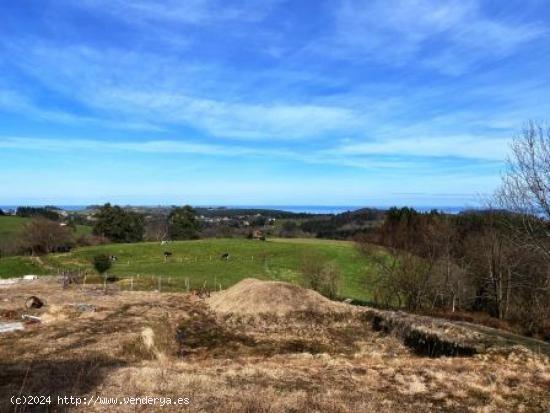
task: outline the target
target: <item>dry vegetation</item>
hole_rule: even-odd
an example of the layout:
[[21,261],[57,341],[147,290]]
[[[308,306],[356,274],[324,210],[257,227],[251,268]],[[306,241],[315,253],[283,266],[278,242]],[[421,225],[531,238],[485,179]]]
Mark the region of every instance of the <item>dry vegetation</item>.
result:
[[[15,411],[8,397],[17,394],[132,396],[190,397],[192,403],[180,410],[211,412],[411,412],[434,411],[457,412],[499,412],[508,411],[545,412],[549,409],[550,363],[548,356],[519,347],[482,348],[480,353],[467,357],[425,357],[404,344],[411,331],[424,331],[427,337],[434,334],[443,340],[454,338],[468,345],[468,337],[484,338],[482,331],[465,335],[466,327],[417,316],[410,319],[405,314],[382,312],[336,304],[313,293],[282,283],[265,283],[249,280],[209,299],[212,306],[191,295],[148,292],[105,292],[98,286],[71,286],[64,290],[54,279],[0,286],[0,321],[21,317],[27,296],[36,295],[46,300],[46,307],[30,311],[42,318],[43,323],[27,325],[25,331],[0,335],[0,411]],[[173,411],[178,409],[147,406],[114,407],[97,405],[81,409],[88,411]]]

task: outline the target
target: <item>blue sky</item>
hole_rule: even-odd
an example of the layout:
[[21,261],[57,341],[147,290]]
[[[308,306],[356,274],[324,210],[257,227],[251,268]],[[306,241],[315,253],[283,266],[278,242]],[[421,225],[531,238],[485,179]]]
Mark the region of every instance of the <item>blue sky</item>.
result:
[[24,203],[78,204],[107,201],[140,204],[175,203],[209,204],[334,205],[475,205],[497,187],[510,139],[528,119],[548,121],[550,105],[550,13],[546,0],[500,1],[455,0],[332,0],[328,1],[236,0],[164,0],[20,0],[2,2],[0,17],[0,205]]

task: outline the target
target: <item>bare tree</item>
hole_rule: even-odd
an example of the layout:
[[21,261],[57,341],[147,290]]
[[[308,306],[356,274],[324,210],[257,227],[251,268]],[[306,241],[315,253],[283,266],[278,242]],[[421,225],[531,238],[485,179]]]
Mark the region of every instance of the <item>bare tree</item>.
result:
[[66,226],[61,226],[59,223],[42,218],[34,219],[28,223],[22,228],[19,241],[22,247],[26,249],[32,254],[45,254],[59,250],[60,248],[72,246],[74,243],[72,231]]
[[[546,316],[550,316],[550,167],[550,127],[530,121],[514,139],[511,146],[512,154],[507,163],[507,169],[501,187],[497,193],[497,200],[502,208],[515,213],[509,221],[515,247],[524,251],[522,257],[524,262],[521,271],[514,271],[513,278],[519,290],[516,296],[521,297],[519,312],[533,315],[542,308],[547,308],[542,312]],[[524,314],[523,319],[528,318]]]
[[512,154],[507,163],[507,169],[501,186],[497,193],[497,199],[500,207],[518,214],[522,219],[522,235],[528,236],[523,241],[529,241],[533,247],[541,251],[550,259],[550,250],[548,226],[550,219],[550,128],[530,121],[520,134],[515,137],[511,145]]
[[157,214],[147,219],[145,226],[145,233],[144,238],[149,241],[155,241],[159,242],[161,241],[165,241],[169,239],[169,229],[167,219],[167,217],[161,214]]

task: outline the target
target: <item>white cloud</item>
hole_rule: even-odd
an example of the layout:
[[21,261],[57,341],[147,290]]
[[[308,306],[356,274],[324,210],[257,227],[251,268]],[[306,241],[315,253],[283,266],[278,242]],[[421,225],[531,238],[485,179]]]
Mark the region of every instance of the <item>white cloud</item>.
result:
[[65,139],[14,137],[0,137],[0,148],[32,151],[36,150],[41,151],[63,151],[85,150],[102,152],[111,151],[127,151],[147,153],[189,154],[218,155],[231,156],[251,154],[255,151],[237,147],[229,148],[217,145],[203,144],[177,140],[159,140],[137,141],[111,141],[80,139]]
[[60,110],[54,110],[45,108],[34,102],[32,98],[23,94],[19,91],[0,88],[0,110],[8,112],[20,114],[35,121],[54,122],[63,124],[84,125],[97,125],[116,129],[133,130],[162,131],[163,128],[152,123],[131,120],[127,121],[108,119],[102,117],[84,116]]
[[345,145],[338,147],[334,152],[344,155],[356,156],[365,155],[397,155],[403,157],[441,157],[460,158],[501,162],[505,159],[509,146],[509,139],[501,138],[492,138],[483,136],[463,135],[452,136],[407,138],[398,138]]
[[180,94],[161,92],[146,92],[127,90],[110,89],[97,92],[93,98],[95,104],[106,109],[118,108],[123,111],[139,113],[143,116],[167,122],[184,123],[205,131],[215,136],[239,139],[279,139],[314,138],[329,132],[343,132],[356,129],[361,123],[360,116],[352,110],[341,107],[306,104],[276,104],[247,103],[199,98]]
[[202,24],[220,21],[230,21],[234,20],[255,22],[263,19],[280,0],[266,0],[259,2],[252,0],[242,0],[231,2],[226,2],[222,0],[165,0],[161,1],[151,0],[82,0],[76,3],[78,7],[85,7],[92,10],[111,14],[120,19],[140,22],[145,21],[153,21],[172,22],[190,24]]
[[472,0],[397,0],[393,1],[381,0],[342,0],[339,7],[335,9],[335,32],[323,41],[312,46],[317,52],[341,58],[374,60],[394,65],[417,64],[448,74],[455,75],[462,74],[478,63],[493,58],[498,58],[512,54],[525,44],[548,34],[548,30],[541,25],[533,23],[525,24],[518,20],[490,18],[483,14],[478,1]]
[[[148,154],[187,154],[203,156],[242,157],[261,157],[272,160],[277,159],[308,164],[331,165],[374,170],[392,170],[396,173],[405,170],[414,170],[418,173],[423,171],[433,173],[434,168],[458,171],[470,168],[470,161],[476,163],[478,167],[482,164],[491,166],[504,160],[507,144],[506,140],[483,140],[470,136],[458,136],[439,139],[396,139],[387,141],[369,142],[358,144],[347,144],[314,150],[304,151],[288,148],[209,144],[179,139],[165,140],[116,141],[81,139],[32,138],[24,137],[9,137],[0,137],[0,148],[28,151],[52,151],[56,152],[79,151],[112,152],[136,152]],[[461,162],[435,165],[431,161],[441,157],[457,159]]]

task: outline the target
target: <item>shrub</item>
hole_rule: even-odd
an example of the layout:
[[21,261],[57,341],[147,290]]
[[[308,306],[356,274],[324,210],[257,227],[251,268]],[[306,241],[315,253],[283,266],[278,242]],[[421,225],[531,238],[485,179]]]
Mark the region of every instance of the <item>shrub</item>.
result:
[[93,257],[93,265],[96,271],[100,273],[101,274],[105,273],[111,266],[111,260],[109,256],[105,254],[99,254]]
[[342,276],[341,270],[335,262],[329,262],[324,264],[321,272],[321,282],[322,280],[321,288],[319,292],[329,298],[333,299],[337,297]]
[[312,289],[329,298],[333,299],[337,297],[342,274],[340,269],[335,262],[327,262],[315,256],[307,256],[302,259],[301,268],[301,272],[307,287]]
[[30,220],[20,231],[18,242],[21,249],[32,254],[46,254],[58,251],[64,252],[64,250],[70,249],[74,244],[73,234],[71,230],[65,226],[61,226],[56,222],[42,218]]

